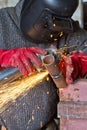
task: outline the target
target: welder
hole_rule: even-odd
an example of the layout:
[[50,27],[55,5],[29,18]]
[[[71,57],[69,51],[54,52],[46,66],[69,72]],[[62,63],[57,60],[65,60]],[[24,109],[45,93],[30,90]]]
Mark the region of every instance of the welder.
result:
[[[10,7],[4,8],[0,10],[0,69],[11,67],[15,67],[19,69],[21,73],[25,76],[34,72],[35,68],[37,69],[37,68],[41,67],[42,63],[37,54],[42,55],[46,55],[47,53],[46,49],[50,47],[52,45],[58,47],[56,48],[61,48],[65,46],[68,46],[68,52],[73,50],[70,46],[76,45],[75,46],[78,52],[80,50],[87,52],[87,47],[86,49],[87,41],[87,32],[84,30],[80,29],[78,22],[74,22],[71,18],[76,9],[78,5],[78,0],[24,0],[20,0],[16,6],[14,7]],[[54,118],[56,114],[56,108],[58,101],[57,89],[56,89],[55,85],[51,79],[48,83],[45,79],[44,81],[39,84],[38,84],[30,91],[24,97],[20,97],[14,102],[10,104],[8,108],[1,113],[0,116],[1,122],[0,120],[1,125],[3,125],[9,130],[32,130],[47,129],[44,126]],[[32,112],[34,109],[34,120],[29,121],[31,116],[32,118]],[[52,94],[47,94],[47,90],[48,91]],[[40,109],[38,111],[37,105],[38,105]]]

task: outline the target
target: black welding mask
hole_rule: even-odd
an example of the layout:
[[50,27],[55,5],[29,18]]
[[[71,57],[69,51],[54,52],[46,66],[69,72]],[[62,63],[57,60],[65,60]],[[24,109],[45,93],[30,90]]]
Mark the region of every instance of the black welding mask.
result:
[[71,31],[73,31],[73,26],[71,17],[75,11],[78,5],[78,0],[25,0],[23,6],[21,13],[21,19],[20,23],[21,29],[24,35],[28,37],[32,40],[36,42],[48,42],[52,41],[54,37],[57,38],[59,33],[59,32],[63,32],[68,33]]

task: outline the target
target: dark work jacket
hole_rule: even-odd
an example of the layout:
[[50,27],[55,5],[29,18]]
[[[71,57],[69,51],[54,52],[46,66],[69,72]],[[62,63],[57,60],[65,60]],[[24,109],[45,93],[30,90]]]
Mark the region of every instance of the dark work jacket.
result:
[[[1,119],[0,123],[3,124],[3,121],[8,129],[9,130],[39,130],[42,126],[46,125],[49,121],[53,119],[56,114],[57,108],[58,99],[57,90],[54,84],[50,78],[49,82],[44,79],[43,80],[43,81],[38,84],[30,90],[27,93],[27,94],[21,96],[16,99],[15,102],[11,102],[7,108],[2,112],[0,114],[0,119]],[[49,44],[38,44],[29,41],[25,39],[25,38],[21,32],[20,27],[20,15],[23,3],[23,0],[20,0],[16,7],[5,8],[0,10],[0,49],[8,49],[24,47],[38,46],[44,48],[49,47]],[[32,119],[32,114],[33,112],[34,120],[32,120]],[[37,108],[39,107],[40,109]],[[47,94],[48,93],[50,94]]]
[[[8,129],[9,130],[38,130],[41,128],[40,123],[41,121],[43,125],[43,126],[49,122],[54,116],[55,115],[57,106],[58,100],[57,90],[54,83],[50,79],[48,83],[45,79],[40,83],[38,84],[28,92],[27,93],[25,96],[18,97],[14,103],[13,101],[10,105],[9,103],[9,107],[5,109],[1,114],[0,112],[0,116],[3,120]],[[20,0],[18,4],[14,7],[5,8],[0,10],[0,49],[10,49],[14,48],[27,47],[36,46],[46,48],[50,47],[50,43],[38,44],[31,42],[24,37],[20,29],[20,15],[24,0]],[[65,37],[66,36],[61,37],[60,41],[58,42],[57,47],[60,48],[64,46],[66,44],[67,46],[76,45],[78,44],[77,50],[81,49],[87,52],[87,33],[86,31],[79,28],[73,33],[72,33]],[[32,114],[32,110],[34,110],[34,120],[32,120],[29,124],[29,120],[31,119]],[[40,107],[39,111],[36,106],[40,106]],[[47,92],[48,90],[50,94],[48,96]]]

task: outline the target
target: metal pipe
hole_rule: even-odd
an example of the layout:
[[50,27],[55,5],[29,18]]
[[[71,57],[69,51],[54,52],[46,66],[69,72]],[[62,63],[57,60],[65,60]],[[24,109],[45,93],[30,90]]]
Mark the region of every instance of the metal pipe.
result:
[[[43,59],[43,62],[45,67],[48,71],[57,87],[59,88],[63,88],[66,87],[66,83],[65,79],[60,71],[60,70],[57,63],[56,62],[55,58],[52,54],[48,54],[50,55],[46,55]],[[0,86],[8,82],[9,83],[10,83],[18,79],[19,78],[23,77],[19,70],[15,68],[8,68],[10,69],[5,69],[1,71],[0,72]]]
[[45,66],[53,80],[57,87],[58,88],[63,88],[67,86],[64,76],[63,77],[62,73],[59,68],[58,64],[55,59],[55,57],[51,54],[47,55],[43,58],[44,67]]
[[7,68],[9,69],[5,69],[1,71],[0,72],[0,85],[4,84],[8,82],[11,82],[19,78],[19,77],[23,77],[22,76],[18,69],[14,68]]

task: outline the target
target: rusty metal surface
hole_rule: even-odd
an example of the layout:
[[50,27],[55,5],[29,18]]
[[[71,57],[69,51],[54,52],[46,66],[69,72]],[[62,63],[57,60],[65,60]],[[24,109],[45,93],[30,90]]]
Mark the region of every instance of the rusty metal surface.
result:
[[57,87],[58,88],[62,88],[66,87],[66,83],[65,79],[62,74],[59,68],[57,62],[56,64],[55,57],[52,55],[48,55],[44,57],[43,62],[45,66],[52,78]]
[[68,101],[66,102],[60,102],[57,107],[58,112],[57,116],[61,118],[66,118],[67,120],[67,118],[71,120],[72,119],[86,119],[87,121],[87,102],[75,102],[69,101],[71,102]]
[[87,130],[87,79],[81,79],[68,86],[66,87],[68,88],[59,89],[60,101],[60,103],[58,103],[57,110],[58,114],[57,112],[57,117],[61,118],[60,119],[60,130]]
[[81,79],[75,82],[76,83],[71,84],[66,88],[63,89],[59,89],[60,101],[87,101],[87,79]]
[[61,118],[60,123],[60,130],[87,130],[87,120],[75,119],[71,119],[71,120],[63,118]]

